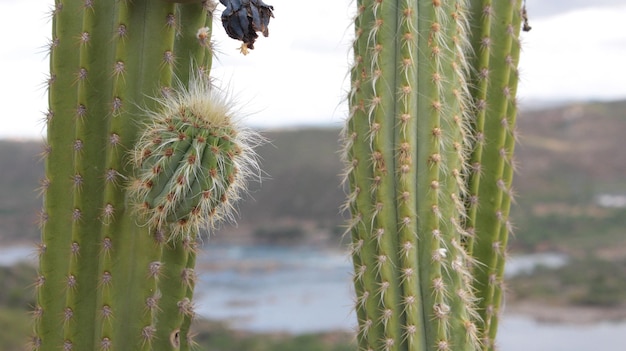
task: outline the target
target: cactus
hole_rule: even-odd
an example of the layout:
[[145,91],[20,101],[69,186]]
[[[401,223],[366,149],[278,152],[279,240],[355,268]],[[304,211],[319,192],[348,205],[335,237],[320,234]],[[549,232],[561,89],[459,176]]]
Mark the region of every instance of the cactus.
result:
[[260,139],[255,133],[237,125],[232,119],[231,102],[227,101],[204,77],[192,77],[189,89],[179,86],[176,92],[158,100],[160,108],[150,114],[148,122],[135,146],[133,161],[138,174],[137,179],[130,192],[138,206],[139,217],[144,218],[148,227],[163,228],[172,235],[184,235],[191,231],[195,232],[204,227],[212,228],[216,221],[232,217],[233,202],[238,199],[240,190],[244,188],[247,175],[258,168],[255,159],[248,156],[253,154],[251,142]]
[[475,117],[473,129],[476,136],[468,179],[469,186],[467,228],[472,234],[467,243],[468,250],[481,264],[474,267],[475,277],[475,289],[478,300],[478,310],[480,314],[479,326],[482,333],[482,345],[485,350],[493,350],[503,289],[503,277],[507,240],[512,226],[508,217],[511,202],[513,198],[512,181],[514,170],[513,153],[516,139],[515,134],[517,71],[520,51],[519,34],[525,8],[521,7],[521,1],[483,1],[473,3],[472,14],[483,23],[472,33],[471,42],[475,53],[472,80]]
[[[353,261],[359,350],[467,350],[490,349],[495,332],[490,318],[501,298],[501,291],[486,287],[489,276],[501,276],[503,265],[502,255],[485,254],[481,247],[506,244],[506,221],[497,221],[493,228],[482,229],[487,220],[476,213],[497,211],[505,219],[510,202],[491,186],[481,186],[488,179],[496,179],[500,189],[510,189],[511,171],[489,166],[490,161],[502,163],[501,150],[508,159],[512,154],[514,114],[513,102],[516,80],[494,81],[496,74],[509,75],[516,68],[517,56],[494,49],[507,39],[509,49],[519,30],[520,1],[502,1],[491,11],[476,14],[475,9],[484,10],[491,1],[456,0],[399,0],[393,1],[358,0],[355,20],[354,64],[351,70],[350,115],[343,133],[346,177],[350,190],[344,207],[352,212],[347,232],[352,236],[351,253]],[[490,81],[477,80],[485,51],[471,48],[486,30],[495,46],[484,55],[493,59],[494,68],[488,67]],[[507,138],[503,144],[495,144],[487,133],[487,122]],[[481,200],[493,202],[494,207],[485,210],[475,207]],[[478,163],[484,166],[477,172],[470,165]],[[504,85],[509,95],[502,94]],[[491,113],[481,117],[483,110]]]
[[212,16],[216,5],[215,1],[97,0],[56,0],[52,12],[52,39],[50,43],[49,110],[46,116],[45,177],[41,183],[44,207],[40,214],[42,242],[39,248],[39,272],[35,283],[37,303],[33,311],[35,329],[29,346],[34,350],[188,350],[191,344],[189,327],[193,316],[193,292],[196,276],[194,270],[199,230],[232,217],[231,208],[245,186],[246,177],[258,168],[253,150],[258,137],[238,124],[230,101],[208,78],[212,60],[211,41]]

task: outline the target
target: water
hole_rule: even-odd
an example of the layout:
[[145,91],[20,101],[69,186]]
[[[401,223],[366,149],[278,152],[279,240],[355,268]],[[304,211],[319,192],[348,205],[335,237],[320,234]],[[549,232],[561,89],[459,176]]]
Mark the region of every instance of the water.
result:
[[[208,318],[228,321],[232,327],[257,332],[272,332],[279,331],[299,333],[335,330],[354,330],[356,319],[352,309],[353,294],[350,277],[352,266],[347,256],[342,252],[319,251],[300,248],[241,247],[208,247],[199,260],[200,281],[197,287],[197,305],[199,314]],[[524,316],[505,315],[500,325],[498,343],[502,351],[585,351],[598,349],[615,350],[626,346],[626,323],[598,323],[587,325],[555,324],[541,323]],[[567,263],[567,258],[563,255],[547,253],[512,257],[507,264],[506,276],[530,271],[537,266],[557,267]]]
[[[356,318],[352,309],[353,292],[350,277],[352,266],[348,257],[343,251],[324,251],[301,248],[224,246],[206,248],[199,261],[200,282],[197,287],[199,313],[208,318],[228,321],[238,328],[256,331],[274,331],[278,330],[296,333],[343,329],[354,330]],[[504,273],[508,276],[531,271],[537,265],[556,267],[567,263],[566,256],[555,254],[535,254],[511,258]]]
[[21,262],[29,262],[33,263],[36,261],[35,246],[23,245],[0,247],[0,267],[7,267],[15,264]]
[[517,274],[527,273],[531,273],[536,267],[540,266],[553,269],[558,268],[567,264],[567,256],[563,254],[553,253],[536,253],[510,257],[506,263],[504,275],[507,277],[513,276]]
[[583,351],[606,350],[617,351],[626,349],[626,323],[610,323],[606,322],[587,325],[555,324],[537,322],[529,318],[516,316],[509,316],[505,315],[499,327],[498,334],[498,343],[500,351]]
[[200,281],[197,285],[197,299],[198,313],[208,318],[230,321],[233,326],[243,329],[257,331],[274,331],[278,330],[298,333],[352,328],[354,317],[351,313],[351,304],[350,276],[351,264],[346,256],[341,252],[316,251],[303,248],[293,249],[266,247],[221,247],[208,249],[199,260]]
[[[325,251],[302,248],[251,247],[229,246],[207,246],[199,257],[197,270],[200,276],[196,292],[197,312],[204,317],[226,321],[234,328],[259,332],[269,332],[284,331],[294,333],[345,330],[354,330],[356,318],[352,309],[353,292],[350,278],[352,267],[347,255],[340,251]],[[567,351],[614,350],[626,349],[626,323],[598,323],[582,325],[541,323],[526,317],[505,314],[499,328],[498,341],[501,351]],[[538,265],[557,267],[567,263],[566,256],[551,254],[512,257],[507,264],[507,276],[531,270]],[[20,261],[34,261],[33,248],[28,246],[0,248],[0,266],[12,265]]]

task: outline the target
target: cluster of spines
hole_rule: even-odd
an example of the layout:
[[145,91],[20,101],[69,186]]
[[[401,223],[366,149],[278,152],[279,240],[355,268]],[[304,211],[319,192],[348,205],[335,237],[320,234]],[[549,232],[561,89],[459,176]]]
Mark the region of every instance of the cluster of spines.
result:
[[[344,132],[346,165],[346,178],[350,183],[350,193],[345,207],[352,211],[350,227],[352,239],[359,344],[361,349],[416,349],[433,347],[443,350],[461,347],[474,350],[477,346],[476,330],[472,318],[474,301],[467,268],[469,259],[461,245],[463,205],[461,199],[463,167],[465,154],[466,114],[465,68],[463,64],[465,19],[462,4],[452,3],[404,1],[389,3],[378,1],[360,1],[355,22],[356,34],[352,75],[352,89],[349,96],[351,115]],[[461,338],[450,334],[450,328],[458,328],[462,324]]]
[[[41,187],[45,208],[40,214],[43,242],[39,247],[40,269],[36,280],[37,304],[34,309],[35,329],[30,345],[32,350],[81,349],[113,350],[120,345],[135,345],[142,349],[151,349],[157,336],[158,303],[167,304],[159,291],[159,267],[170,264],[162,262],[172,248],[154,238],[155,228],[139,227],[127,207],[125,196],[125,184],[131,173],[128,150],[134,143],[141,116],[146,117],[140,107],[151,104],[146,96],[168,91],[177,59],[196,62],[198,70],[207,73],[210,68],[210,18],[207,14],[207,6],[214,6],[213,2],[181,6],[163,3],[152,3],[149,16],[137,15],[141,8],[136,2],[68,1],[57,0],[52,11],[53,27],[50,49],[50,77],[48,81],[50,107],[46,117],[48,136],[44,152],[46,159],[46,174]],[[181,288],[184,294],[187,327],[180,336],[187,340],[193,290],[193,274],[187,274],[187,284]],[[169,255],[168,259],[183,261],[185,272],[193,272],[190,247],[195,247],[195,236],[180,258]],[[183,33],[193,32],[193,39],[173,45],[179,27]],[[138,54],[128,50],[141,44],[147,48]],[[176,25],[179,20],[190,20],[192,28]],[[142,33],[156,37],[146,44]]]
[[482,337],[483,350],[495,350],[495,340],[503,287],[502,279],[505,261],[507,240],[511,227],[508,216],[513,193],[511,181],[514,171],[513,151],[515,143],[515,133],[517,74],[517,64],[519,57],[519,34],[521,22],[521,1],[512,0],[499,2],[485,1],[477,1],[472,14],[481,22],[481,32],[473,32],[472,43],[474,50],[472,80],[475,115],[474,127],[477,135],[472,153],[470,179],[470,192],[466,202],[469,214],[466,225],[473,235],[467,243],[467,248],[480,264],[472,268],[476,277],[475,288],[479,300],[478,309],[480,317],[477,321]]

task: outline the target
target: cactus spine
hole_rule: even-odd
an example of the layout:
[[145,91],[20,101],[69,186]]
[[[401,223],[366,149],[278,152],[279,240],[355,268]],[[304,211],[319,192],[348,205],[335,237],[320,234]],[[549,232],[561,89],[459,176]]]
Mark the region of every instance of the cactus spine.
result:
[[[192,299],[196,276],[194,270],[198,231],[201,226],[229,216],[228,209],[244,185],[244,176],[257,167],[249,139],[254,133],[238,130],[227,101],[210,83],[208,76],[212,59],[210,47],[212,16],[216,3],[212,1],[178,4],[172,2],[148,0],[56,0],[52,15],[52,40],[50,46],[49,108],[47,116],[46,174],[42,182],[44,208],[41,213],[42,241],[39,252],[39,275],[36,281],[37,301],[33,314],[35,318],[34,334],[30,344],[32,350],[189,350],[189,326],[194,316]],[[190,213],[203,214],[187,226],[164,225],[163,217],[146,221],[136,212],[146,200],[137,195],[137,184],[145,183],[149,171],[165,165],[164,157],[183,159],[186,155],[159,142],[168,138],[192,134],[197,161],[176,198],[177,205],[187,206],[185,211],[173,207],[165,217],[174,217],[174,224],[189,218]],[[176,108],[179,116],[193,114],[194,123],[187,125],[171,118],[175,113],[165,107]],[[210,203],[198,201],[198,196],[212,186],[216,191]],[[171,194],[172,183],[159,176],[162,193]],[[200,147],[198,135],[202,136],[207,147]],[[211,120],[201,113],[214,112]],[[169,169],[168,175],[180,175]]]
[[[474,62],[480,60],[471,49],[472,32],[482,33],[484,21],[502,21],[498,16],[509,16],[504,26],[511,24],[510,30],[502,31],[502,26],[491,29],[493,41],[516,36],[520,18],[511,16],[519,9],[519,2],[502,1],[496,12],[477,16],[472,11],[480,1],[358,0],[355,20],[354,63],[351,73],[352,87],[349,97],[350,115],[344,131],[346,170],[349,192],[346,206],[352,213],[349,229],[352,239],[359,349],[366,350],[477,350],[492,331],[484,325],[484,279],[478,266],[486,264],[501,275],[502,261],[493,266],[473,243],[485,244],[482,236],[498,235],[502,222],[489,232],[478,228],[476,213],[481,212],[469,204],[472,197],[488,199],[497,196],[492,188],[480,189],[469,181],[470,161],[478,151],[482,152],[481,164],[499,157],[502,146],[484,144],[485,148],[473,147],[471,141],[480,138],[479,119],[474,117],[480,89],[498,89],[492,82],[471,90],[476,83],[470,73],[477,71]],[[509,106],[511,96],[499,95],[489,98],[487,105]],[[511,130],[514,120],[508,119],[509,125],[499,122],[499,132],[504,135]],[[497,203],[501,214],[508,214],[508,199]],[[510,173],[494,175],[510,188]],[[517,58],[507,59],[509,71],[516,66]],[[510,155],[513,139],[508,138],[506,155]],[[489,294],[499,300],[500,291]],[[507,90],[514,95],[512,84]],[[506,243],[503,236],[497,242]]]

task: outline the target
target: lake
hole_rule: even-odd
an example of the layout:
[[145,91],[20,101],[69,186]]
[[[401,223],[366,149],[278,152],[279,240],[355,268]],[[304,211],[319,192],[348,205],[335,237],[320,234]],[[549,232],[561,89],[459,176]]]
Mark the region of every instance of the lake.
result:
[[[356,321],[352,308],[351,262],[343,252],[314,250],[305,248],[255,247],[229,246],[214,247],[205,247],[199,262],[200,281],[197,286],[197,301],[198,313],[205,317],[229,322],[232,327],[251,331],[264,332],[284,331],[294,333],[301,333],[334,330],[354,330]],[[585,325],[539,323],[528,317],[505,314],[499,328],[498,343],[501,351],[562,351],[615,350],[626,346],[626,323],[600,323]],[[567,258],[563,255],[547,253],[512,257],[507,264],[506,275],[528,272],[538,265],[557,267],[567,263]]]
[[[200,278],[196,290],[197,312],[204,317],[228,322],[232,328],[260,332],[273,332],[280,331],[300,333],[336,330],[354,330],[356,321],[352,308],[351,261],[341,250],[333,251],[304,248],[223,246],[204,246],[199,258],[197,270]],[[541,323],[524,316],[505,314],[499,328],[498,342],[500,351],[565,351],[620,350],[626,347],[626,322],[616,323],[597,323],[585,325]],[[507,276],[531,270],[538,265],[556,267],[567,263],[567,258],[557,254],[541,254],[512,257],[507,264]],[[0,248],[0,265],[7,266],[23,260],[34,261],[33,248],[26,246]]]

